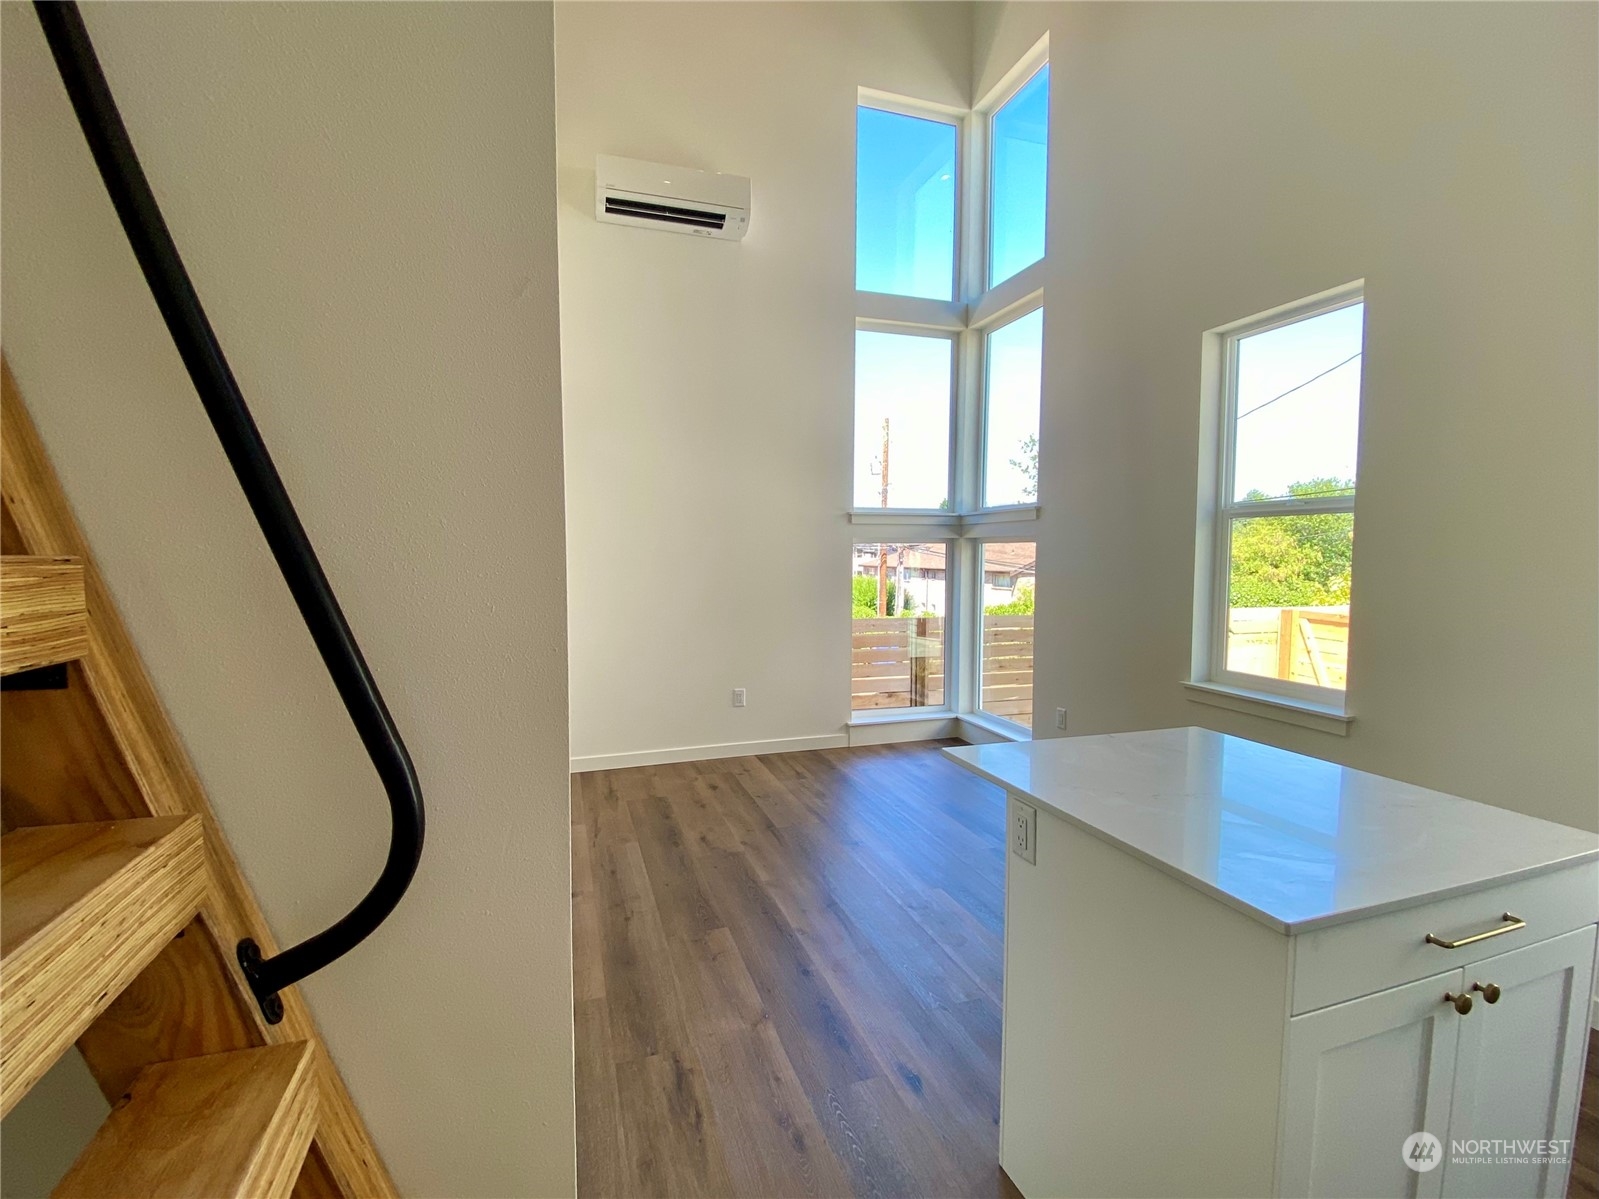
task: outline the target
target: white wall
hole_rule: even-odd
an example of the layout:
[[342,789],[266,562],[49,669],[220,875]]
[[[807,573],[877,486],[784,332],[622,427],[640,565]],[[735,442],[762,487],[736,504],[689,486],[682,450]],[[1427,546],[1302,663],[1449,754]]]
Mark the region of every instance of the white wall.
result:
[[[556,286],[552,15],[549,5],[117,5],[84,6],[106,71],[196,284],[416,761],[428,799],[428,846],[412,891],[381,931],[304,990],[401,1190],[429,1196],[569,1195],[574,1185],[562,467]],[[3,6],[3,346],[132,632],[280,940],[295,941],[342,914],[378,873],[387,837],[387,806],[219,451],[123,239],[27,5]]]
[[[969,6],[950,4],[560,4],[556,7],[560,233],[572,666],[572,747],[575,758],[796,738],[838,738],[847,715],[849,578],[854,296],[854,126],[859,85],[956,105],[968,102]],[[611,153],[745,175],[753,179],[752,227],[744,243],[727,243],[595,223],[591,212],[595,154]],[[750,707],[732,709],[729,689],[747,687]]]
[[[973,71],[979,96],[1048,28],[1052,59],[1052,144],[1038,627],[1038,708],[1069,707],[1073,733],[1198,723],[1583,827],[1599,828],[1599,662],[1596,329],[1596,8],[1592,5],[1088,4],[978,5]],[[1347,740],[1192,703],[1179,685],[1189,665],[1202,331],[1357,278],[1366,279],[1367,327],[1349,708],[1357,716]]]

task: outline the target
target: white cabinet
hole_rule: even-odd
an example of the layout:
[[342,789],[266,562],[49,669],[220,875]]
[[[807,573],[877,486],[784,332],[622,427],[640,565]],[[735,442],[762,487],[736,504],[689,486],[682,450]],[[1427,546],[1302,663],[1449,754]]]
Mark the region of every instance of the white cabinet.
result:
[[[1592,982],[1596,930],[1590,926],[1459,968],[1293,1018],[1289,1021],[1278,1185],[1284,1194],[1322,1197],[1405,1196],[1483,1197],[1564,1195],[1570,1145],[1530,1146],[1571,1137],[1586,1038],[1587,999]],[[1440,1142],[1433,1168],[1418,1172],[1405,1164],[1400,1147],[1415,1132],[1431,1132]],[[1445,995],[1470,997],[1469,1011],[1461,1013]]]
[[1455,970],[1290,1019],[1283,1116],[1280,1187],[1283,1194],[1367,1199],[1373,1196],[1440,1196],[1442,1171],[1417,1172],[1405,1165],[1400,1151],[1407,1137],[1419,1130],[1431,1130],[1442,1139],[1449,1120],[1460,1018],[1442,995],[1461,991],[1463,971]]
[[[1571,1137],[1587,1040],[1587,1024],[1595,948],[1595,929],[1590,927],[1486,960],[1464,970],[1465,985],[1479,1002],[1460,1020],[1453,1103],[1449,1124],[1450,1141],[1504,1140],[1547,1141]],[[1445,1161],[1444,1195],[1496,1199],[1565,1194],[1569,1161],[1569,1143],[1555,1162],[1478,1160],[1512,1156],[1490,1150],[1459,1162]],[[1495,1003],[1482,1002],[1497,993]]]
[[[1570,1144],[1574,1135],[1599,913],[1599,836],[1205,730],[1165,730],[957,748],[945,753],[1038,812],[1027,855],[1007,854],[1000,1164],[1031,1199],[1142,1196],[1549,1197],[1565,1194]],[[1424,1132],[1433,1168],[1407,1166],[1405,1141]]]
[[[1035,865],[1008,854],[1000,1161],[1018,1187],[1030,1199],[1123,1196],[1354,1196],[1358,1197],[1563,1196],[1567,1169],[1489,1147],[1480,1161],[1450,1162],[1452,1141],[1561,1139],[1573,1136],[1599,907],[1599,863],[1592,862],[1295,934],[1281,933],[1039,807]],[[1437,1166],[1412,1171],[1401,1156],[1405,1140],[1418,1131],[1438,1137]],[[1462,1015],[1445,995],[1471,997],[1471,1011]]]

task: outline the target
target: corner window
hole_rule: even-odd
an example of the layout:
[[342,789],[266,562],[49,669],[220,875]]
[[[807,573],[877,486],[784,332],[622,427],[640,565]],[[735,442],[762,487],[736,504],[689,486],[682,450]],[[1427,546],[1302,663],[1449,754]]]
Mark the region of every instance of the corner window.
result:
[[853,463],[848,519],[853,526],[851,724],[924,717],[934,712],[984,717],[983,724],[1013,737],[1028,735],[1032,712],[1032,627],[1040,469],[1048,84],[1047,40],[1041,39],[971,112],[861,88],[857,106],[856,291]]
[[1363,295],[1349,287],[1317,301],[1220,331],[1221,404],[1215,468],[1212,544],[1200,565],[1210,591],[1211,624],[1195,657],[1206,661],[1210,681],[1309,700],[1342,709],[1348,674],[1364,318]]
[[1038,503],[1039,441],[1044,310],[1038,308],[986,334],[983,446],[983,506],[987,508]]
[[989,287],[994,287],[1043,257],[1045,248],[1045,221],[1044,202],[1047,186],[1047,150],[1049,90],[1049,68],[1046,62],[993,114],[991,123]]
[[954,341],[947,336],[858,330],[856,335],[854,508],[948,510],[950,493],[950,423],[954,369]]
[[947,301],[953,299],[955,282],[957,127],[954,123],[862,106],[857,109],[856,290]]
[[945,707],[945,610],[950,548],[946,542],[910,544],[858,544],[852,549],[851,711]]
[[981,548],[982,588],[981,671],[980,710],[987,714],[1001,717],[1031,730],[1033,719],[1034,610],[1036,586],[1036,543],[985,543]]

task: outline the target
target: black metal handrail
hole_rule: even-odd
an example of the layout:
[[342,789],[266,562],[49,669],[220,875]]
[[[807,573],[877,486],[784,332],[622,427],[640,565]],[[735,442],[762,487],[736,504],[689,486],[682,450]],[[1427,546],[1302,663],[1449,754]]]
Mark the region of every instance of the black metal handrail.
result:
[[386,791],[393,821],[387,861],[374,885],[347,915],[321,933],[270,957],[263,957],[252,939],[241,941],[236,950],[240,965],[268,1023],[278,1023],[284,1015],[279,991],[333,962],[377,929],[403,896],[419,862],[424,836],[423,800],[412,762],[288,495],[197,296],[131,143],[75,1],[36,0],[35,8],[72,105],[133,250],[214,429],[317,648]]

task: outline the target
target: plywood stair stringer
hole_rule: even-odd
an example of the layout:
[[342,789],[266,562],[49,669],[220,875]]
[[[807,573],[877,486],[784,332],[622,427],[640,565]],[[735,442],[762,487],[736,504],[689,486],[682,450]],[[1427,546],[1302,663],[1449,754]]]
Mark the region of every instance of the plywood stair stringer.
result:
[[[0,490],[7,539],[21,543],[5,546],[7,552],[78,559],[83,563],[85,603],[90,614],[86,650],[73,670],[86,686],[112,745],[104,749],[120,758],[135,786],[142,816],[199,816],[204,828],[211,884],[201,905],[196,927],[212,944],[208,960],[224,964],[220,984],[228,993],[209,997],[233,1009],[217,1017],[219,1027],[240,1024],[257,1045],[308,1042],[318,1101],[317,1132],[309,1173],[325,1169],[327,1177],[345,1196],[385,1196],[397,1193],[362,1119],[296,987],[283,992],[285,1015],[280,1025],[265,1024],[233,959],[233,947],[246,936],[254,939],[268,955],[278,947],[128,633],[24,405],[8,364],[0,360]],[[109,1095],[108,1081],[150,1061],[117,1061],[120,1053],[139,1054],[146,1047],[118,1045],[114,1033],[100,1037],[91,1054],[92,1029],[84,1046],[86,1060]],[[125,811],[107,811],[101,819],[131,815]]]

